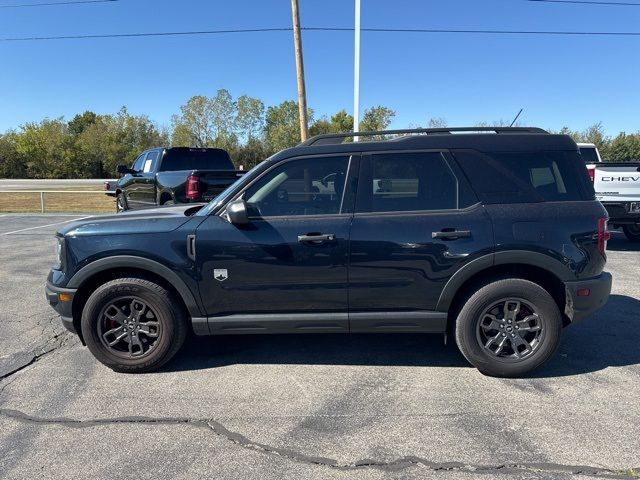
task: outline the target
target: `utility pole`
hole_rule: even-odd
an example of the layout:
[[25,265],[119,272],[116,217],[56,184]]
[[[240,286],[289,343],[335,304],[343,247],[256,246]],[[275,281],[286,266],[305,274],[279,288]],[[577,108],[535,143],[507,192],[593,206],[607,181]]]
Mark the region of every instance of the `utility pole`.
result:
[[294,47],[295,51],[297,78],[298,100],[301,142],[307,140],[308,136],[308,131],[307,108],[303,58],[300,25],[298,0],[291,0],[293,25]]
[[[359,98],[360,76],[360,4],[360,0],[355,0],[355,25],[354,30],[355,34],[354,41],[354,91],[353,128],[354,133],[359,131]],[[354,141],[358,141],[358,137],[354,137]]]

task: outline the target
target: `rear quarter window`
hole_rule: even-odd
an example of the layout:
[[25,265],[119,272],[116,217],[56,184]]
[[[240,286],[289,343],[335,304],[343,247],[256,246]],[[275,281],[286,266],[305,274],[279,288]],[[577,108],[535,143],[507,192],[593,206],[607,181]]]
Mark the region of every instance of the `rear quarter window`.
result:
[[477,194],[484,203],[520,203],[592,200],[593,196],[583,159],[578,152],[552,152],[546,151],[524,152],[481,152],[469,150],[453,151],[454,157],[465,173]]

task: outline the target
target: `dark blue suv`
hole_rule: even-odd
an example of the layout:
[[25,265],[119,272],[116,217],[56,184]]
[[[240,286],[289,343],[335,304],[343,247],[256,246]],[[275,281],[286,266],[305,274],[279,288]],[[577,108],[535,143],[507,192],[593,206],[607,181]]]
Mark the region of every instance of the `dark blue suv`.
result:
[[321,135],[264,161],[206,205],[185,205],[86,219],[58,231],[59,261],[49,273],[45,294],[69,330],[76,332],[98,360],[116,371],[137,372],[156,370],[179,350],[190,328],[199,335],[286,333],[414,332],[452,334],[465,358],[485,374],[517,377],[539,366],[554,354],[563,327],[581,320],[605,304],[611,290],[611,276],[603,271],[608,234],[606,211],[596,199],[578,148],[571,138],[531,128],[471,128],[358,133],[359,142],[346,141],[351,135]]

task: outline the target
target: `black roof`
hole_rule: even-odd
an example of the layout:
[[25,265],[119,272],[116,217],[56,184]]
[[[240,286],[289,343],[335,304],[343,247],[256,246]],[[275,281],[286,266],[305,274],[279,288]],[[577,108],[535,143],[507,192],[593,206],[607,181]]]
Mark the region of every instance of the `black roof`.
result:
[[[577,151],[577,146],[573,139],[567,135],[551,134],[539,128],[505,127],[468,127],[470,128],[393,130],[374,132],[363,132],[343,134],[332,134],[318,135],[295,147],[281,151],[273,156],[273,161],[296,156],[318,154],[364,152],[369,151],[448,149],[471,149],[485,152],[530,151],[542,150],[551,151]],[[342,143],[347,138],[356,136],[379,138],[384,135],[396,135],[389,139],[363,141]]]

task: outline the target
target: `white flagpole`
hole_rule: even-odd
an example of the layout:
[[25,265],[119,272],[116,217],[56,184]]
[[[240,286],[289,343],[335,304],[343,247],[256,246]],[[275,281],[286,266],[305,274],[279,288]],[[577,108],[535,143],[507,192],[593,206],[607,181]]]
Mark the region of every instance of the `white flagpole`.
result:
[[[354,122],[353,129],[354,133],[359,130],[359,106],[360,72],[360,0],[355,0],[355,26],[354,30],[355,34],[354,43],[354,101],[353,118]],[[354,141],[358,141],[358,137],[354,137]]]

